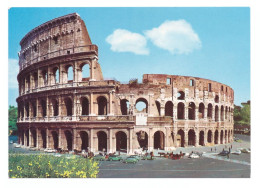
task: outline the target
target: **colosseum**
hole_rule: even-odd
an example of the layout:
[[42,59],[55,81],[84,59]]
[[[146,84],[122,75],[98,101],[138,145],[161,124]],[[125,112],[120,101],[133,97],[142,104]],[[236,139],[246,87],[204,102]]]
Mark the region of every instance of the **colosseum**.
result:
[[[20,144],[26,147],[61,149],[71,151],[76,150],[80,151],[84,150],[93,152],[104,151],[109,153],[120,151],[130,154],[141,148],[151,151],[158,149],[170,151],[177,147],[202,146],[210,146],[229,143],[233,141],[233,128],[234,90],[227,85],[207,79],[196,77],[160,74],[144,74],[141,83],[134,79],[125,84],[116,80],[103,78],[101,67],[98,61],[98,47],[92,43],[84,22],[77,13],[73,13],[53,19],[35,28],[25,35],[20,43],[21,47],[19,54],[19,73],[17,77],[19,85],[18,110],[18,117],[17,124]],[[141,110],[137,108],[138,103],[144,104]],[[72,77],[68,76],[71,70]]]

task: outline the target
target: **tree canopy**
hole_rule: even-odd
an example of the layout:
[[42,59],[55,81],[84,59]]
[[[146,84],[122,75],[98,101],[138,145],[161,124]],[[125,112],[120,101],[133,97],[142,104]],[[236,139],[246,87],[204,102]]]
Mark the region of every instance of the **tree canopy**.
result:
[[9,118],[8,116],[9,120],[9,134],[13,134],[11,135],[17,134],[17,126],[16,124],[17,120],[17,116],[18,112],[17,107],[11,106],[9,106],[9,111],[8,109],[9,113],[8,114]]
[[250,100],[245,103],[241,103],[242,106],[236,106],[235,104],[234,109],[234,120],[236,125],[250,125]]

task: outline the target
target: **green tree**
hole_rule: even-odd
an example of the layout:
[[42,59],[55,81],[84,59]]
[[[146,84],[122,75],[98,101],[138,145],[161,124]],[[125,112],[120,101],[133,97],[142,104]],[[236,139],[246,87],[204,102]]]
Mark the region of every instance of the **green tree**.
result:
[[8,119],[9,117],[9,133],[12,134],[17,134],[17,124],[16,126],[17,118],[18,111],[17,107],[11,106],[9,106],[9,112],[8,117],[9,115]]
[[234,120],[236,125],[250,125],[250,100],[245,103],[241,103],[242,107],[238,106],[235,105],[234,110]]

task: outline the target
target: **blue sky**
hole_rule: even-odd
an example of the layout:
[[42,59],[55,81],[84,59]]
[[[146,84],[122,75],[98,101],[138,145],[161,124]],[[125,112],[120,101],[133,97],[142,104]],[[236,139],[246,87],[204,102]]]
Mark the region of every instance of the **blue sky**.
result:
[[[143,74],[154,73],[162,74],[183,75],[201,77],[221,82],[230,86],[235,90],[235,104],[239,104],[250,99],[250,8],[11,8],[9,11],[9,50],[8,54],[9,58],[9,98],[8,103],[16,106],[15,100],[18,95],[18,90],[16,82],[16,76],[18,69],[18,58],[17,54],[20,49],[19,42],[27,32],[41,24],[56,17],[62,16],[66,14],[77,12],[85,22],[87,28],[93,43],[99,46],[99,61],[100,62],[104,78],[115,78],[120,81],[127,81],[132,78],[137,78],[141,82]],[[120,41],[117,40],[118,38],[125,39]]]

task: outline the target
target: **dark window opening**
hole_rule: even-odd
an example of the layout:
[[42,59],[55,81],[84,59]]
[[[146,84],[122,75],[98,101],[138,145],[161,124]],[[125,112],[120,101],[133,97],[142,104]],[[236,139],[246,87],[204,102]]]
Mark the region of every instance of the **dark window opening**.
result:
[[178,114],[177,112],[178,119],[184,119],[185,115],[184,117],[185,112],[184,103],[178,103],[178,108],[177,106]]
[[168,116],[173,117],[173,103],[170,101],[168,101],[165,105],[165,116]]
[[89,103],[88,99],[84,97],[83,99],[82,97],[82,115],[89,115]]
[[171,78],[167,78],[167,85],[171,85]]
[[189,102],[188,115],[189,120],[195,120],[195,105],[192,101],[190,104]]
[[69,98],[67,98],[65,102],[66,108],[67,116],[72,116],[72,109],[73,105],[72,104],[72,100]]
[[157,131],[154,135],[154,149],[159,149],[164,150],[164,143],[165,145],[164,140],[164,133],[161,131]]
[[121,111],[122,115],[128,115],[129,113],[129,101],[125,99],[121,100],[120,101]]
[[98,105],[98,115],[107,115],[107,99],[106,98],[102,96],[103,97],[98,97],[97,101]]
[[180,100],[184,100],[185,98],[185,93],[183,91],[179,91],[177,95],[177,99]]
[[212,90],[211,83],[209,83],[208,86],[208,91],[211,92]]
[[97,134],[98,140],[98,151],[107,151],[107,134],[105,132],[101,131],[100,130]]
[[120,131],[116,133],[116,150],[118,151],[127,152],[127,136],[124,132]]
[[194,86],[195,84],[194,85],[194,80],[192,78],[190,81],[190,86]]
[[58,37],[56,35],[54,38],[53,36],[54,43],[57,44],[58,44]]

